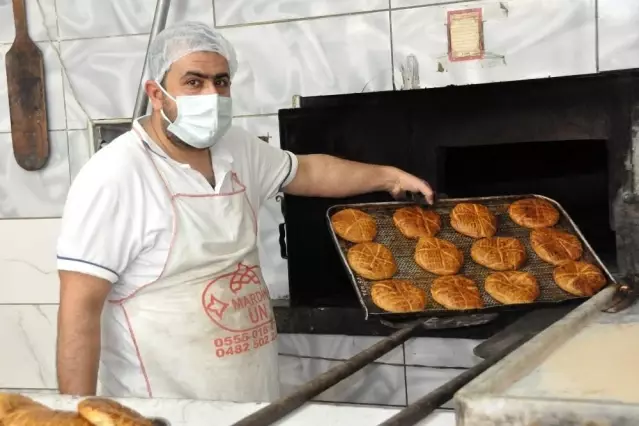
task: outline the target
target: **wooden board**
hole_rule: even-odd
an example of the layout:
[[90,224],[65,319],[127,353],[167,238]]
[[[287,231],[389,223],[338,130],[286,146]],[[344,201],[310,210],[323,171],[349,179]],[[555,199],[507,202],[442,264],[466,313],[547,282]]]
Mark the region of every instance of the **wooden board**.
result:
[[14,155],[17,162],[23,169],[30,171],[42,169],[47,163],[49,156],[49,147],[47,113],[45,95],[45,84],[44,63],[42,53],[28,35],[26,14],[24,0],[13,0],[13,6],[16,36],[13,44],[5,56],[11,128]]

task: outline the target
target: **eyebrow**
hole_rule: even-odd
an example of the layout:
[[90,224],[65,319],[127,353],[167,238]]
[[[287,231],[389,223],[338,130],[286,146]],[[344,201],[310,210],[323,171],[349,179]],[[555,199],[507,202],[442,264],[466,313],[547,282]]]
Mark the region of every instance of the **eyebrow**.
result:
[[213,79],[215,80],[223,78],[230,78],[230,77],[229,73],[225,72],[220,73],[212,75],[203,73],[196,71],[188,71],[184,74],[183,78],[189,76],[193,76],[204,79]]

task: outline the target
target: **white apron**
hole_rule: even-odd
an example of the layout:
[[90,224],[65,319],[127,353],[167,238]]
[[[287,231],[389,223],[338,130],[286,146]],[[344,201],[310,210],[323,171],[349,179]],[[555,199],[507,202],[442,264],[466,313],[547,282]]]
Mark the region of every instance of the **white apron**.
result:
[[161,277],[124,298],[109,301],[104,310],[102,329],[103,344],[99,377],[101,394],[120,397],[153,397],[251,402],[269,402],[279,397],[276,328],[268,290],[263,281],[258,262],[256,216],[246,194],[246,189],[232,172],[233,190],[224,194],[198,195],[175,193],[169,184],[170,180],[158,168],[153,155],[146,152],[166,186],[174,217],[172,243]]

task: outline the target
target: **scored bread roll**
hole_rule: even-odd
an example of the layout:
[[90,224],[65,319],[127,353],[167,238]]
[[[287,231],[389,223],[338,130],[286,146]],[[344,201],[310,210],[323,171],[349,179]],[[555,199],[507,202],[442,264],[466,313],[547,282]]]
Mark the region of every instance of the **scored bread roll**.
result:
[[566,261],[574,260],[578,260],[582,255],[583,250],[582,245],[578,238],[570,233],[552,228],[544,228],[540,229],[536,229],[531,232],[530,239],[531,246],[538,257],[545,261],[554,265],[558,265]]
[[431,297],[439,304],[450,310],[455,310],[478,309],[484,306],[479,289],[474,281],[461,275],[452,275],[448,276],[443,276],[435,279],[431,285]]
[[412,284],[409,280],[385,280],[375,282],[371,288],[371,298],[375,305],[384,310],[390,312],[399,313],[414,312],[423,310],[427,302],[426,292]]
[[39,403],[28,397],[19,394],[9,393],[0,393],[0,425],[2,425],[1,420],[8,414],[18,409],[31,407],[36,408],[47,409],[49,408]]
[[377,226],[374,218],[370,215],[360,210],[348,208],[335,213],[331,218],[331,223],[336,234],[340,237],[350,242],[357,243],[372,241],[375,237],[377,233]]
[[518,269],[526,261],[526,252],[522,243],[515,238],[507,237],[492,237],[490,238],[485,238],[475,241],[471,247],[471,258],[477,263],[488,268],[499,271],[514,270]]
[[590,297],[597,293],[600,289],[604,287],[606,283],[606,279],[600,269],[594,265],[581,261],[567,261],[555,268],[553,272],[553,279],[558,286],[565,291],[576,296],[585,297]]
[[560,217],[559,213],[551,203],[545,200],[537,198],[529,198],[516,201],[509,206],[508,212],[511,219],[520,226],[534,229],[554,226],[558,222]]
[[458,203],[452,210],[450,214],[451,222],[451,226],[458,232],[464,235],[474,238],[480,238],[491,237],[496,233],[497,227],[497,221],[495,215],[485,206],[479,204],[469,203]]
[[532,303],[539,297],[540,293],[539,287],[536,279],[531,273],[520,271],[505,271],[492,273],[486,277],[484,288],[489,295],[502,304],[511,304]]
[[24,407],[12,412],[2,419],[1,426],[95,426],[77,413],[73,412],[55,410],[51,410],[47,408],[33,407]]
[[115,401],[105,398],[94,397],[85,399],[78,404],[78,411],[80,415],[89,421],[95,426],[153,426],[153,422],[146,418],[136,411],[121,404]]
[[390,250],[382,244],[371,242],[364,242],[356,245],[350,248],[347,253],[347,259],[348,263],[355,273],[366,279],[373,280],[379,280],[391,278],[397,272],[397,266],[393,256]]
[[414,258],[417,265],[429,272],[439,275],[454,275],[459,271],[463,264],[463,253],[451,242],[434,237],[421,237],[417,243]]
[[427,210],[418,206],[400,208],[393,213],[393,221],[395,225],[404,236],[411,239],[428,236],[434,236],[441,230],[441,219],[438,213],[431,210]]

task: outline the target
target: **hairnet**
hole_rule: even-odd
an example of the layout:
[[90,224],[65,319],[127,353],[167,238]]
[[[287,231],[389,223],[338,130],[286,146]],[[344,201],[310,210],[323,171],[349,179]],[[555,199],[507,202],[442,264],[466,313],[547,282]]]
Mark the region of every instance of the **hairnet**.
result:
[[181,58],[193,52],[212,52],[220,54],[228,61],[230,76],[234,75],[237,69],[237,61],[235,51],[230,43],[219,33],[207,25],[199,22],[186,22],[165,29],[158,34],[149,47],[147,61],[150,80],[161,81],[172,64]]

